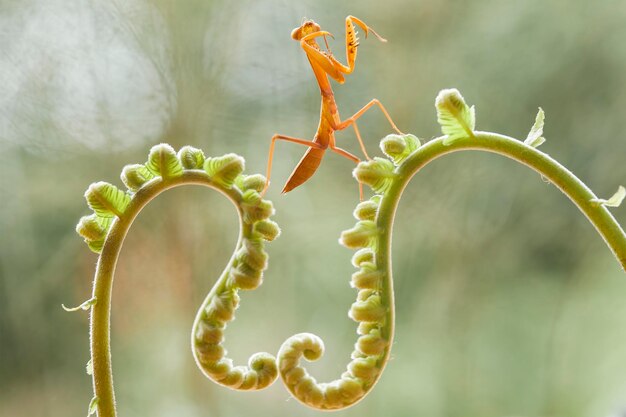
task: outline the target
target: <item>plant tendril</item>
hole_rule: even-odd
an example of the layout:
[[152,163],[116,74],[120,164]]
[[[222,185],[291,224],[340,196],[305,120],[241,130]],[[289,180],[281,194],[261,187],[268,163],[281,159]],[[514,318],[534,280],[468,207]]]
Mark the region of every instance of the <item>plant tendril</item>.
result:
[[89,410],[97,411],[100,417],[116,416],[110,352],[110,320],[111,292],[116,264],[125,238],[136,216],[154,198],[168,189],[185,185],[200,185],[215,189],[228,198],[236,208],[240,221],[240,233],[235,252],[198,311],[192,330],[192,350],[196,362],[204,374],[217,383],[235,389],[248,390],[265,388],[277,378],[276,358],[266,352],[252,355],[247,366],[234,366],[223,347],[224,331],[228,323],[234,319],[234,314],[239,302],[238,290],[252,290],[260,285],[267,265],[267,256],[263,244],[277,237],[280,231],[276,223],[268,219],[275,213],[272,204],[260,198],[259,192],[265,183],[265,178],[257,175],[243,176],[244,162],[240,156],[229,154],[216,158],[205,158],[200,150],[185,146],[177,155],[169,145],[161,144],[151,149],[146,165],[128,165],[123,169],[122,179],[129,191],[123,191],[110,184],[102,182],[92,184],[86,192],[86,200],[95,213],[81,218],[77,230],[93,252],[100,253],[96,269],[92,301],[82,304],[78,308],[91,308],[91,357],[89,369],[92,373],[95,395]]
[[[466,130],[474,127],[475,119],[474,108],[466,105],[458,90],[443,90],[437,97],[436,104],[444,136],[433,140],[422,146],[416,136],[391,134],[381,141],[381,148],[390,160],[379,158],[359,163],[353,174],[359,182],[369,185],[377,195],[355,207],[354,214],[358,221],[354,227],[342,233],[340,243],[349,248],[358,249],[351,262],[359,270],[352,275],[351,285],[358,290],[357,300],[350,309],[349,316],[359,324],[357,331],[359,336],[346,371],[337,379],[329,383],[319,383],[300,364],[300,359],[316,360],[322,355],[324,347],[322,340],[313,334],[304,333],[293,336],[284,343],[278,354],[280,376],[290,392],[302,403],[313,408],[325,410],[342,409],[356,404],[370,391],[379,378],[389,358],[394,332],[394,301],[391,259],[391,249],[393,221],[403,191],[412,177],[433,160],[450,153],[465,150],[478,150],[500,154],[530,167],[554,184],[575,203],[603,238],[622,266],[626,270],[626,235],[609,211],[604,206],[591,190],[568,170],[546,154],[537,150],[543,130],[543,110],[539,114],[529,136],[533,139],[527,143],[494,133]],[[621,198],[621,189],[615,200]]]

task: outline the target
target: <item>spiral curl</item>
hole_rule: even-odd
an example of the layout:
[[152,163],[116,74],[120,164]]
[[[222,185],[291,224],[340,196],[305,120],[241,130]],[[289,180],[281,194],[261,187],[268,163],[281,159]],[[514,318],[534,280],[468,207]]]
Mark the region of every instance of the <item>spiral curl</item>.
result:
[[[384,270],[376,265],[376,255],[380,231],[375,223],[382,195],[376,195],[369,200],[359,203],[353,214],[358,221],[355,227],[342,233],[340,243],[349,248],[358,249],[352,259],[352,264],[359,270],[352,275],[351,286],[358,290],[357,299],[350,309],[349,317],[359,323],[357,331],[358,337],[345,372],[336,380],[326,383],[319,383],[299,364],[302,357],[310,361],[319,359],[324,351],[324,344],[320,338],[310,333],[303,333],[293,336],[283,343],[278,354],[280,376],[289,391],[302,403],[313,408],[325,410],[336,410],[354,405],[365,396],[377,381],[386,362],[390,345],[390,311],[388,306],[381,301],[381,294],[384,290],[383,280],[385,276]],[[377,166],[386,167],[381,174],[384,178],[372,178],[372,182],[379,186],[391,177],[386,170],[387,164],[374,161]],[[371,163],[366,168],[371,174]]]
[[108,332],[110,316],[110,296],[114,269],[124,239],[135,217],[150,200],[169,188],[187,184],[201,184],[218,190],[234,203],[240,218],[240,237],[231,260],[199,309],[192,331],[192,350],[195,361],[204,374],[217,383],[238,390],[262,389],[270,385],[279,376],[275,356],[263,352],[252,355],[246,365],[236,366],[227,356],[224,333],[228,323],[233,320],[240,301],[239,290],[252,290],[261,285],[268,260],[264,247],[265,242],[274,240],[281,233],[278,225],[269,218],[275,213],[272,204],[259,196],[266,179],[260,175],[243,176],[244,162],[242,157],[232,154],[207,159],[201,150],[188,146],[181,148],[178,153],[168,144],[159,144],[150,149],[147,163],[127,165],[122,171],[121,178],[127,189],[123,190],[105,182],[98,182],[89,186],[84,196],[94,213],[81,218],[76,228],[91,250],[101,254],[94,282],[94,302],[84,306],[92,309],[92,356],[95,402],[99,416],[115,416],[115,402],[112,381]]
[[[315,409],[334,410],[352,406],[367,395],[379,378],[389,357],[393,335],[394,307],[389,254],[394,213],[401,194],[408,181],[420,168],[441,155],[463,149],[478,149],[502,154],[525,164],[548,178],[564,192],[592,222],[622,265],[626,266],[626,234],[604,206],[618,206],[625,193],[622,188],[610,199],[599,199],[579,180],[557,162],[534,149],[537,144],[520,143],[512,138],[485,132],[474,132],[475,114],[456,90],[444,90],[436,100],[438,116],[444,136],[422,146],[414,135],[390,135],[381,142],[381,149],[390,160],[377,158],[359,164],[353,173],[357,180],[372,187],[377,195],[357,206],[353,213],[358,222],[353,228],[343,232],[339,241],[345,246],[356,250],[351,262],[357,270],[352,276],[351,286],[359,292],[347,315],[357,322],[358,337],[345,372],[336,380],[326,383],[318,383],[300,363],[302,358],[312,361],[319,359],[324,353],[324,341],[311,333],[301,333],[291,337],[279,348],[278,361],[269,353],[258,353],[251,356],[246,366],[235,366],[224,348],[224,332],[228,323],[233,320],[240,300],[238,290],[251,290],[261,285],[268,258],[263,245],[280,235],[280,228],[269,218],[274,212],[272,204],[260,197],[266,180],[262,175],[243,176],[244,160],[233,153],[217,158],[205,158],[201,151],[186,146],[177,153],[168,145],[159,145],[151,150],[147,164],[126,166],[121,176],[128,189],[126,193],[105,182],[93,183],[84,195],[95,214],[81,218],[76,230],[94,252],[102,252],[96,273],[93,297],[74,310],[92,308],[92,357],[95,396],[90,407],[103,416],[115,416],[108,333],[112,276],[121,243],[135,216],[150,199],[167,188],[188,183],[201,183],[219,190],[233,201],[240,215],[241,232],[234,255],[199,309],[192,331],[192,347],[195,360],[205,375],[224,386],[241,390],[260,389],[268,386],[280,375],[287,388],[299,401]],[[539,117],[529,136],[542,134],[543,118]]]

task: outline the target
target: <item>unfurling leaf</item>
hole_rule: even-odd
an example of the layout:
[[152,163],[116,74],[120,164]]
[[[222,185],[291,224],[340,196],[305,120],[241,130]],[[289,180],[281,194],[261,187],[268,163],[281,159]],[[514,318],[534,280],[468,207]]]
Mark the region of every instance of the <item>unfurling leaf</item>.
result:
[[122,181],[131,192],[135,192],[139,190],[144,184],[153,178],[156,175],[150,171],[146,166],[139,164],[134,164],[130,165],[127,165],[123,168],[121,176]]
[[62,308],[66,311],[68,312],[72,312],[80,310],[88,310],[97,303],[97,299],[95,296],[84,302],[78,306],[71,308],[69,308],[62,304]]
[[218,157],[205,159],[204,168],[208,175],[216,182],[228,188],[231,188],[236,179],[243,171],[245,167],[245,160],[240,156],[232,153]]
[[156,175],[160,175],[164,180],[181,176],[183,173],[183,168],[174,149],[169,144],[160,144],[151,148],[148,158],[148,161],[145,165],[150,171]]
[[546,139],[542,137],[543,133],[544,122],[545,116],[544,112],[540,106],[535,121],[527,137],[524,142],[525,144],[535,148],[539,146],[544,143]]
[[[363,201],[358,204],[353,212],[354,217],[358,220],[375,220],[378,210],[380,202],[380,198],[371,198],[373,199]],[[378,195],[374,197],[379,197]]]
[[199,149],[189,146],[185,146],[178,151],[178,157],[182,164],[185,169],[202,169],[205,159],[203,151]]
[[89,375],[93,375],[93,362],[90,358],[86,365],[86,373]]
[[251,175],[244,175],[237,177],[236,184],[241,191],[254,190],[261,193],[265,187],[266,181],[265,175],[257,174]]
[[95,253],[99,254],[102,252],[104,245],[104,239],[100,240],[92,241],[90,241],[85,240],[90,250]]
[[95,214],[81,217],[76,227],[76,232],[87,241],[95,241],[104,239],[112,222],[112,217],[101,217]]
[[380,146],[383,153],[393,160],[394,164],[398,165],[404,161],[408,156],[418,148],[421,144],[418,138],[411,134],[402,135],[396,134],[390,134],[381,140]]
[[357,249],[368,247],[372,248],[376,246],[376,242],[380,232],[374,221],[368,220],[358,221],[353,228],[342,232],[339,241],[340,244],[348,248]]
[[475,112],[474,107],[468,107],[458,89],[444,89],[438,94],[435,105],[437,110],[438,122],[441,126],[443,134],[448,136],[442,140],[444,145],[448,145],[459,139],[467,137],[474,138],[473,131],[475,127]]
[[268,219],[259,221],[254,224],[254,232],[262,236],[266,241],[272,241],[279,236],[281,232],[279,227],[277,223]]
[[358,181],[371,187],[376,193],[383,194],[389,190],[393,182],[393,178],[395,177],[394,166],[392,162],[383,158],[375,157],[374,159],[360,162],[353,171],[353,175]]
[[87,417],[88,417],[96,413],[99,400],[99,398],[94,396],[90,402],[88,409],[88,413]]
[[619,207],[626,196],[626,190],[623,186],[619,186],[617,192],[608,199],[603,199],[595,198],[590,200],[591,204],[597,207],[601,206],[612,207]]
[[105,182],[98,182],[90,185],[85,193],[85,197],[90,208],[100,217],[112,217],[114,216],[121,217],[130,202],[130,196],[113,185]]

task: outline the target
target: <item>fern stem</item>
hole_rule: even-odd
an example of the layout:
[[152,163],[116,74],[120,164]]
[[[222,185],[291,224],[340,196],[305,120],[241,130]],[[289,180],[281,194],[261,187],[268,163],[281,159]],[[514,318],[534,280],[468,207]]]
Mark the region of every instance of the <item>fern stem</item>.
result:
[[[93,295],[99,301],[91,308],[90,323],[90,345],[93,364],[93,382],[95,395],[98,399],[98,417],[116,417],[114,388],[112,374],[110,340],[110,318],[112,285],[116,266],[124,240],[134,220],[142,209],[154,198],[167,189],[185,185],[201,185],[215,189],[230,199],[237,210],[241,227],[242,220],[242,213],[236,201],[240,198],[239,191],[235,189],[226,190],[214,184],[204,171],[198,170],[186,170],[181,176],[164,180],[160,177],[155,178],[145,185],[134,195],[130,204],[121,217],[117,218],[112,225],[104,245],[96,268]],[[237,246],[241,242],[241,228]]]
[[[491,132],[474,132],[474,137],[461,138],[448,145],[443,144],[444,137],[434,139],[416,150],[397,168],[394,180],[388,190],[383,194],[376,219],[376,226],[381,232],[379,240],[379,249],[376,253],[376,263],[382,271],[386,271],[381,292],[382,301],[387,310],[386,321],[391,324],[385,327],[383,337],[388,340],[390,348],[393,343],[395,311],[391,259],[392,231],[395,214],[403,192],[413,176],[429,163],[449,153],[467,150],[476,150],[499,154],[519,162],[531,168],[555,185],[574,203],[593,225],[604,240],[624,270],[626,270],[626,234],[606,207],[593,205],[590,201],[597,196],[580,180],[563,166],[546,154],[513,138]],[[392,350],[388,348],[381,361],[381,374]]]
[[499,154],[519,162],[533,169],[560,189],[579,209],[589,220],[604,240],[624,270],[626,270],[626,234],[606,207],[591,204],[591,200],[598,197],[578,178],[558,162],[546,154],[513,138],[494,133],[477,131],[472,138],[461,138],[447,146],[443,144],[444,137],[434,139],[421,147],[404,161],[398,168],[398,178],[383,197],[377,219],[378,227],[384,231],[382,238],[385,244],[381,246],[385,253],[381,255],[381,260],[391,258],[391,231],[396,209],[403,191],[412,177],[430,162],[446,154],[466,150],[476,150]]

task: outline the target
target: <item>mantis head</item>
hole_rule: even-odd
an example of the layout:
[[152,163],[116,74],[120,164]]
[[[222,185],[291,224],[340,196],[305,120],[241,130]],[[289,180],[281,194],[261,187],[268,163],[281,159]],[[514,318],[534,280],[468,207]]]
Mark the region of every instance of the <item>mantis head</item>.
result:
[[296,28],[292,31],[291,36],[294,40],[299,40],[303,38],[303,37],[307,35],[316,32],[320,32],[321,28],[317,23],[312,20],[305,20],[300,27]]

